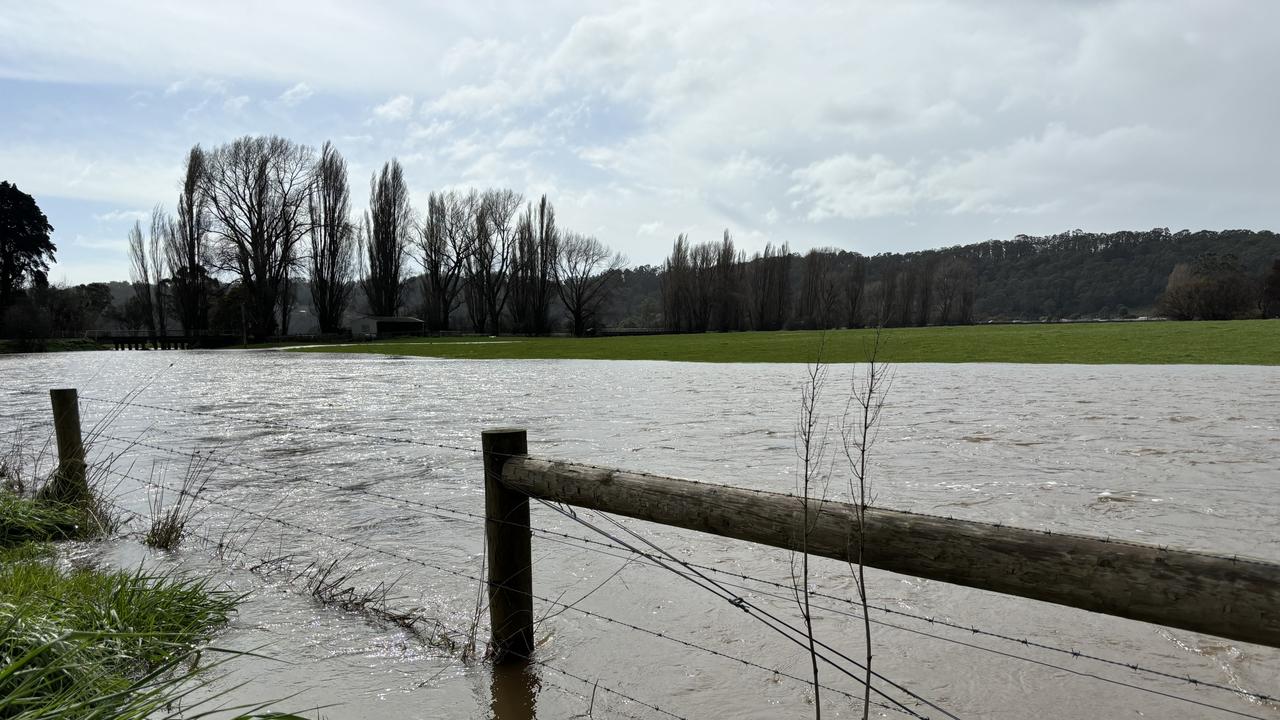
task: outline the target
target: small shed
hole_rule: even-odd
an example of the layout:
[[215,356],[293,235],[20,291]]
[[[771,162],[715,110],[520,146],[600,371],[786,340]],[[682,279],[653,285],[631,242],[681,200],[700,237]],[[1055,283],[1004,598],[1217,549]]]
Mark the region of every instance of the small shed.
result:
[[352,335],[357,338],[376,339],[412,335],[425,335],[425,324],[422,320],[412,317],[371,316],[358,318],[352,323]]

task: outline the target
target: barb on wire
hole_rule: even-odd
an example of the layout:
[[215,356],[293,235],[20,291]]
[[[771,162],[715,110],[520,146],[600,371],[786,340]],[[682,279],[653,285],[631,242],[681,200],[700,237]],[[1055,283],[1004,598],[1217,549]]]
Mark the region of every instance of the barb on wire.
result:
[[[1076,648],[1064,648],[1022,637],[1018,637],[979,627],[952,622],[933,616],[925,615],[870,603],[869,609],[963,632],[967,634],[986,637],[1022,646],[1048,651],[1078,659],[1093,661],[1158,678],[1186,683],[1198,687],[1208,688],[1271,704],[1280,704],[1280,698],[1271,695],[1147,667],[1138,663],[1099,656]],[[533,532],[543,536],[548,540],[618,558],[630,557],[608,551],[615,550],[640,556],[656,566],[657,557],[653,554],[612,543],[542,528],[530,528]],[[688,560],[680,561],[693,568],[790,592],[793,586],[770,580]],[[1044,661],[1029,658],[878,620],[872,619],[874,623],[1005,656],[1043,665]],[[812,589],[810,595],[858,608],[861,604],[853,600]],[[736,585],[734,587],[785,600],[792,599],[789,595],[772,594],[755,587]],[[862,615],[825,605],[816,608],[861,619]],[[1050,664],[1049,667],[1079,674],[1076,670]],[[1146,692],[1156,692],[1140,686],[1127,686]],[[1116,682],[1105,678],[1098,678],[1108,682]]]
[[[584,616],[621,627],[736,663],[805,685],[809,684],[810,680],[744,658],[700,645],[692,641],[657,630],[618,619],[587,609],[571,605],[536,594],[517,590],[537,601],[554,605]],[[488,582],[472,574],[353,539],[341,537],[325,531],[261,513],[214,498],[205,497],[203,501],[213,504],[308,534],[320,537],[429,569],[441,572],[475,582]],[[861,700],[859,696],[840,689],[824,685],[822,689],[845,697],[851,700]],[[145,484],[152,484],[149,480],[130,475],[128,479]],[[884,709],[902,712],[896,708],[881,704]],[[124,474],[117,471],[111,471],[118,475]]]
[[[649,556],[657,565],[709,591],[758,620],[788,640],[807,650],[806,642],[802,638],[804,631],[727,589],[721,584],[695,569],[674,555],[607,515],[600,514],[607,520],[641,542],[663,555],[670,561],[685,567],[691,573],[684,573],[670,566],[660,558]],[[539,500],[544,504],[638,554],[638,549],[586,520],[551,503]],[[877,678],[921,703],[951,718],[956,716],[932,702],[878,673],[872,673]],[[824,653],[814,653],[818,658],[861,684],[866,684],[863,679],[852,673]],[[866,669],[861,664],[827,644],[814,639],[816,645],[860,669]],[[896,699],[872,686],[871,691],[886,699],[900,710],[916,717],[922,717]]]

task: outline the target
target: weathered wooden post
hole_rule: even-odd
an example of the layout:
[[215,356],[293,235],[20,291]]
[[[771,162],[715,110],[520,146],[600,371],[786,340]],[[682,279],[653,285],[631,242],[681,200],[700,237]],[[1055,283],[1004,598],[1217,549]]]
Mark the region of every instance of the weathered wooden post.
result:
[[495,663],[523,662],[533,651],[532,571],[531,566],[531,535],[529,527],[529,499],[527,495],[505,487],[501,481],[503,467],[509,458],[527,454],[527,437],[525,429],[488,429],[481,434],[485,476],[485,494],[489,608],[492,652]]
[[81,433],[77,389],[51,389],[50,393],[59,461],[57,470],[47,490],[47,496],[56,501],[71,504],[82,502],[88,498],[89,491],[87,486],[85,455]]

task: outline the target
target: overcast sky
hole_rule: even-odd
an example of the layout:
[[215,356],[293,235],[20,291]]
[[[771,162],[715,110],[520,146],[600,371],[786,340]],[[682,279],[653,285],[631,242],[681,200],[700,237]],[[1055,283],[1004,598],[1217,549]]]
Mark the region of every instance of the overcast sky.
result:
[[211,147],[245,134],[275,133],[315,146],[331,138],[351,164],[353,201],[364,207],[369,173],[386,159],[400,158],[418,207],[432,189],[506,185],[531,196],[548,193],[564,227],[596,235],[637,263],[659,263],[680,231],[697,241],[717,239],[726,227],[746,250],[786,241],[795,249],[830,245],[866,253],[926,248],[1066,230],[1276,228],[1280,196],[1280,42],[1280,3],[1270,1],[1032,2],[645,3],[495,2],[437,3],[281,1],[79,2],[0,0],[0,175],[35,197],[54,225],[59,260],[50,278],[73,283],[127,278],[126,233],[157,201],[173,207],[183,156],[192,143]]

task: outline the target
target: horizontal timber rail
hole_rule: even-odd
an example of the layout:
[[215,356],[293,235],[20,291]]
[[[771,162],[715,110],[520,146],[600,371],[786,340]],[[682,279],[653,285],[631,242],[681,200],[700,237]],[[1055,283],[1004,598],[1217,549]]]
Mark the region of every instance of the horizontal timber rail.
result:
[[[1242,558],[1232,558],[1130,542],[1025,529],[868,507],[863,562],[870,567],[1273,647],[1280,647],[1280,564]],[[526,655],[532,629],[524,621],[532,615],[526,584],[531,584],[527,499],[534,498],[791,550],[800,549],[805,500],[795,496],[526,457],[524,430],[495,430],[484,433],[488,548],[492,627],[498,658],[506,647],[517,657]],[[856,505],[812,499],[807,549],[813,555],[856,563],[857,541]]]

